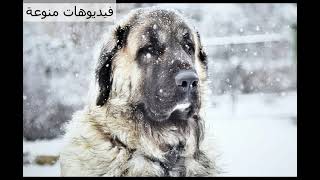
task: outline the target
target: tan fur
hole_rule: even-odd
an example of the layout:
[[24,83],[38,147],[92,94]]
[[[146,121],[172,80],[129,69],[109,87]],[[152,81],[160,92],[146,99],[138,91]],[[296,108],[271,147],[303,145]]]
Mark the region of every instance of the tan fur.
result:
[[[196,150],[195,124],[194,120],[190,120],[185,132],[173,126],[163,129],[144,128],[145,124],[132,120],[132,110],[129,104],[134,103],[141,95],[140,90],[141,80],[143,75],[134,59],[138,43],[130,43],[124,48],[119,50],[116,56],[113,60],[112,67],[114,77],[112,86],[111,95],[108,101],[104,106],[100,107],[91,102],[83,110],[76,112],[67,127],[65,139],[69,142],[60,154],[61,170],[61,176],[162,176],[164,173],[159,163],[152,161],[145,156],[155,158],[161,161],[165,159],[165,147],[161,147],[164,144],[176,145],[181,141],[185,141],[185,151],[180,155],[185,158],[186,176],[210,176],[214,175],[214,164],[209,163],[209,167],[204,167],[202,162],[207,161],[208,157],[202,157],[198,159],[193,158]],[[203,99],[206,86],[206,73],[204,68],[197,56],[195,65],[200,78],[200,82],[201,98]],[[137,37],[141,37],[141,32],[138,28],[143,28],[143,24],[141,27],[134,27],[128,38],[128,42],[134,42],[138,41]],[[114,34],[105,46],[111,46],[115,43]],[[120,24],[126,24],[131,20],[130,16]],[[171,176],[176,176],[174,169],[168,173]],[[203,128],[204,124],[200,119],[199,125]],[[131,83],[131,91],[129,92],[129,83]],[[204,110],[200,109],[200,117]],[[195,46],[200,46],[198,40]],[[194,39],[197,39],[195,32]],[[144,131],[144,129],[149,129],[149,131]]]

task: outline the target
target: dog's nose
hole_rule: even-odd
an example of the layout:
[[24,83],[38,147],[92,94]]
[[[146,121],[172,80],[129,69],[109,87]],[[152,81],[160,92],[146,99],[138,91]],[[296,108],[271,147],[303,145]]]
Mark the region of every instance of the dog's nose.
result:
[[183,70],[185,71],[181,71],[176,75],[175,80],[177,86],[181,88],[185,91],[191,90],[197,88],[198,84],[198,80],[199,80],[198,76],[194,71],[188,70]]

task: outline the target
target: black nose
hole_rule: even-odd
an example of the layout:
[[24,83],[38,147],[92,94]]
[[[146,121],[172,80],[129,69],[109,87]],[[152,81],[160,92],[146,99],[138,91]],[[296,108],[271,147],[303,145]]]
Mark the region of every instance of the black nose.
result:
[[197,88],[199,79],[197,75],[194,71],[188,70],[184,71],[181,71],[176,75],[175,80],[177,86],[182,88],[183,90],[188,91],[186,90],[191,90]]

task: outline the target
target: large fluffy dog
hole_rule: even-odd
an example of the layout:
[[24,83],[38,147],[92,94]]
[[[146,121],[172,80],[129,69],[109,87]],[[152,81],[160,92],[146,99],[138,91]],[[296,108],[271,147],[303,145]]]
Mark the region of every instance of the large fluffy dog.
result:
[[207,59],[200,42],[199,34],[191,28],[176,11],[151,8],[149,9],[139,9],[134,11],[116,27],[102,49],[96,71],[96,81],[97,93],[93,103],[87,105],[85,109],[75,114],[67,129],[66,137],[69,141],[60,156],[62,176],[210,176],[214,174],[214,165],[200,148],[200,144],[203,139],[202,99],[206,81]]

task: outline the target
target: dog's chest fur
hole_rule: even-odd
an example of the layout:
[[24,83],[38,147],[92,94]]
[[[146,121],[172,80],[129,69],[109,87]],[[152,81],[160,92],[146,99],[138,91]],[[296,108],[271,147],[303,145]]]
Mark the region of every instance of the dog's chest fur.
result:
[[71,143],[66,146],[60,157],[62,173],[63,176],[83,175],[84,176],[180,176],[209,175],[210,168],[210,163],[201,160],[201,158],[195,158],[195,154],[197,150],[195,131],[191,128],[183,132],[173,127],[160,131],[151,131],[147,132],[141,129],[140,125],[126,119],[119,119],[118,112],[122,112],[121,115],[123,118],[123,109],[114,110],[106,117],[104,108],[96,108],[89,110],[85,110],[76,114],[68,128],[70,129],[65,137],[71,139]]

